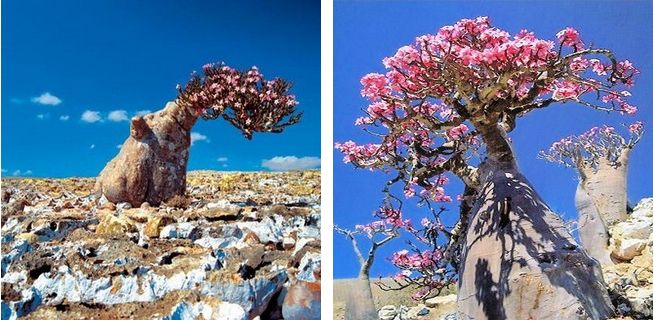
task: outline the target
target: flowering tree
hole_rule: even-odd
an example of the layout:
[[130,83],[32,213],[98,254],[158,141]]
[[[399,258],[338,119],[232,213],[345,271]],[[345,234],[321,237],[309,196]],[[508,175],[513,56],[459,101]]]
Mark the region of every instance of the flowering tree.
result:
[[204,65],[202,74],[193,73],[186,86],[178,86],[179,95],[174,102],[169,102],[163,110],[142,116],[136,116],[131,120],[130,135],[123,144],[118,155],[108,163],[100,174],[96,183],[96,190],[112,202],[128,202],[137,207],[144,202],[158,204],[176,195],[185,194],[186,171],[190,142],[190,131],[198,118],[213,119],[221,117],[239,129],[247,139],[251,139],[254,132],[269,132],[278,133],[299,121],[302,113],[295,113],[295,108],[298,103],[289,91],[291,86],[287,81],[281,79],[265,80],[257,68],[253,67],[246,71],[240,71],[221,63]]
[[595,258],[603,264],[612,264],[608,247],[610,226],[625,219],[627,215],[627,201],[626,186],[628,159],[630,151],[641,138],[643,133],[643,123],[639,121],[628,126],[629,138],[622,137],[612,126],[595,127],[577,136],[570,136],[553,143],[547,152],[541,150],[540,157],[548,161],[577,169],[580,179],[575,197],[576,205],[579,217],[578,221],[581,243],[591,256]]
[[[575,29],[567,28],[555,35],[559,43],[538,38],[525,29],[515,35],[491,26],[489,18],[464,19],[451,26],[440,28],[437,33],[417,37],[414,44],[400,48],[395,55],[382,60],[388,72],[367,74],[361,80],[363,87],[361,94],[371,101],[366,114],[354,122],[379,139],[378,143],[360,145],[350,141],[335,145],[344,153],[344,161],[360,167],[394,174],[384,188],[383,207],[401,210],[402,200],[394,194],[397,184],[407,198],[418,197],[420,202],[450,202],[444,187],[447,182],[441,178],[447,173],[453,173],[474,191],[475,202],[466,218],[459,220],[465,224],[458,284],[458,307],[462,318],[608,318],[613,310],[602,280],[598,264],[580,249],[557,215],[551,211],[520,172],[507,134],[514,128],[518,117],[556,103],[574,102],[598,110],[632,114],[637,110],[626,101],[629,94],[624,88],[633,85],[633,78],[638,72],[629,61],[618,61],[610,50],[587,47]],[[442,276],[434,275],[435,281],[442,281]]]
[[[344,229],[337,226],[334,227],[335,231],[343,235],[350,240],[354,251],[360,264],[360,268],[357,281],[355,285],[349,292],[349,297],[346,308],[346,319],[377,319],[377,315],[373,300],[369,279],[370,270],[374,262],[376,251],[382,246],[399,236],[398,231],[398,226],[390,219],[378,220],[365,225],[356,225],[355,230]],[[370,243],[370,247],[365,257],[358,244],[357,236],[365,236]]]

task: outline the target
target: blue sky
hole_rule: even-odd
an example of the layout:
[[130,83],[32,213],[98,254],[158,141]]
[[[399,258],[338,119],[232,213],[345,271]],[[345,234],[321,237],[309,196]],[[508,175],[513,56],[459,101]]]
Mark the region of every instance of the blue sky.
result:
[[[635,201],[652,194],[652,3],[647,1],[489,1],[466,1],[354,2],[336,1],[334,10],[334,142],[353,140],[360,142],[371,142],[375,140],[352,124],[361,114],[360,109],[368,105],[360,95],[360,78],[367,73],[383,71],[382,58],[393,55],[399,47],[412,43],[416,36],[434,32],[442,26],[451,24],[462,18],[489,16],[494,25],[513,33],[525,28],[535,32],[538,37],[554,40],[557,32],[566,27],[573,26],[579,30],[584,41],[595,46],[613,49],[621,59],[630,59],[642,73],[632,91],[631,101],[641,110],[634,118],[614,114],[608,115],[573,104],[557,105],[535,112],[518,120],[517,128],[510,135],[514,142],[520,168],[548,204],[566,219],[576,218],[573,199],[577,182],[575,171],[536,159],[538,151],[547,148],[554,141],[568,135],[580,133],[593,126],[601,124],[618,125],[640,119],[646,122],[646,134],[631,155],[628,182],[628,198]],[[382,184],[390,177],[381,173],[353,169],[351,165],[341,163],[342,153],[334,151],[334,224],[346,227],[371,221],[371,213],[380,205]],[[341,235],[334,235],[334,253],[338,253],[339,259],[335,261],[334,278],[356,277],[358,265],[350,245]],[[396,272],[385,259],[394,251],[404,247],[404,241],[399,239],[382,248],[370,276],[387,275]],[[407,215],[417,221],[426,215],[425,209],[409,208]],[[453,196],[462,192],[462,185],[452,179],[449,190]],[[451,217],[455,217],[458,210],[458,204],[454,203],[450,207]]]
[[262,160],[272,160],[267,167],[276,169],[315,166],[320,155],[320,7],[316,1],[86,1],[2,1],[2,175],[18,174],[44,177],[95,176],[118,151],[117,147],[128,135],[129,122],[124,120],[143,110],[157,111],[176,96],[175,84],[186,82],[191,70],[199,70],[204,63],[224,61],[231,66],[243,69],[255,65],[268,77],[282,77],[294,83],[293,90],[305,115],[300,123],[287,129],[283,134],[256,134],[251,142],[244,139],[240,132],[222,120],[198,122],[192,131],[200,133],[190,152],[189,169],[246,170],[262,170]]

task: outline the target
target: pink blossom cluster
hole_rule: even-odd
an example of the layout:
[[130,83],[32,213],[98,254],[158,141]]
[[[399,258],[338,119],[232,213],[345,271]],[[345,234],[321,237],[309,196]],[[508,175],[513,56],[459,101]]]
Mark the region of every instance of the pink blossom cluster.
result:
[[403,219],[402,214],[400,210],[387,207],[382,207],[377,211],[376,216],[383,219],[385,223],[389,224],[394,227],[399,228],[404,228],[412,232],[413,228],[412,223],[410,219]]
[[298,103],[294,95],[289,93],[291,85],[282,79],[265,80],[257,67],[253,67],[246,71],[239,71],[220,62],[219,64],[207,64],[203,66],[203,75],[194,73],[188,83],[183,87],[178,85],[178,101],[188,106],[199,115],[211,119],[221,116],[240,129],[247,138],[251,138],[252,132],[279,132],[284,128],[299,121],[301,114],[294,114],[295,108]]
[[468,125],[467,127],[464,123],[454,127],[448,130],[447,131],[447,137],[451,139],[456,140],[462,138],[469,130]]
[[358,145],[352,141],[347,141],[343,143],[336,143],[335,148],[341,151],[344,155],[343,161],[346,163],[352,162],[366,164],[373,162],[372,158],[377,155],[380,149],[381,145],[377,144],[372,144]]
[[355,230],[358,231],[362,232],[368,235],[369,238],[372,238],[375,233],[380,233],[384,232],[388,229],[387,228],[383,220],[378,220],[364,225],[360,225],[360,224],[355,226]]
[[574,47],[578,50],[583,49],[583,43],[581,40],[579,32],[575,28],[567,27],[556,34],[557,38],[562,45]]
[[429,269],[435,266],[439,260],[441,260],[443,256],[442,252],[439,250],[432,251],[430,250],[420,251],[415,253],[411,253],[407,250],[400,250],[402,251],[395,252],[390,259],[391,263],[402,270],[406,270]]
[[593,127],[582,134],[565,137],[560,140],[553,143],[547,152],[541,151],[540,156],[549,161],[562,164],[570,167],[574,167],[578,165],[579,161],[583,160],[592,166],[597,166],[599,159],[606,158],[610,162],[615,162],[623,149],[632,147],[639,141],[643,134],[644,126],[641,121],[636,121],[627,127],[629,134],[628,138],[621,136],[614,127],[604,125],[600,127]]

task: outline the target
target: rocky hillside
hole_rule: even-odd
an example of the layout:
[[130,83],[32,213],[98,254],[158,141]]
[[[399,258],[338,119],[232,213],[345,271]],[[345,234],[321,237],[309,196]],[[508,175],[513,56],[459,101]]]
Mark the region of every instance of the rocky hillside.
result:
[[95,181],[91,178],[47,179],[2,179],[2,319],[174,319],[313,318],[320,316],[320,174],[316,171],[284,173],[230,173],[203,171],[188,173],[187,197],[178,197],[156,208],[146,203],[139,208],[132,208],[126,203],[114,204],[90,194]]
[[614,225],[610,230],[611,237],[610,242],[611,255],[616,263],[612,265],[603,266],[604,278],[609,288],[610,295],[620,317],[639,319],[652,319],[653,281],[652,263],[653,235],[653,198],[648,198],[640,201],[627,220]]

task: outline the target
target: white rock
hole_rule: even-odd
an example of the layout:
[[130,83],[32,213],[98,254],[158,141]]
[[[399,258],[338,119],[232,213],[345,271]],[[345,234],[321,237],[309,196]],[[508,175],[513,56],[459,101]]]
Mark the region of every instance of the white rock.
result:
[[236,225],[242,230],[247,230],[253,232],[263,244],[270,242],[277,243],[281,242],[283,239],[283,226],[281,222],[283,222],[283,218],[278,215],[274,215],[275,219],[271,219],[271,217],[267,217],[260,222],[240,222]]
[[379,310],[378,315],[379,319],[384,320],[392,320],[396,317],[398,313],[397,308],[393,305],[387,305],[385,306],[384,306]]
[[221,302],[216,312],[215,311],[214,319],[219,320],[242,320],[246,319],[246,313],[244,309],[240,305],[227,302]]
[[633,210],[631,217],[637,218],[643,220],[651,220],[653,213],[654,198],[646,198],[641,200]]
[[117,204],[116,205],[116,209],[119,210],[131,209],[132,207],[132,205],[130,203],[126,202],[122,202]]
[[624,240],[625,239],[648,239],[649,235],[652,230],[652,223],[651,219],[648,221],[629,221],[621,222],[616,225],[615,229],[621,232],[619,237]]
[[450,304],[456,304],[457,296],[456,294],[450,294],[450,295],[434,297],[426,300],[425,303],[427,307],[434,308]]
[[232,205],[230,201],[226,200],[218,200],[218,201],[207,203],[209,204],[206,204],[207,209],[227,208],[234,208],[238,206]]
[[272,298],[281,288],[288,278],[285,271],[280,271],[275,274],[265,277],[256,277],[252,279],[238,283],[224,282],[211,283],[205,282],[202,283],[201,293],[205,295],[210,295],[218,297],[224,302],[234,303],[242,307],[247,315],[259,315],[263,313]]
[[611,254],[622,260],[630,260],[641,253],[642,250],[644,249],[648,242],[646,240],[634,239],[623,239],[619,245],[615,246]]
[[193,223],[189,222],[185,222],[183,223],[177,223],[168,225],[163,228],[160,233],[160,238],[164,239],[165,238],[195,239],[201,234],[199,230]]
[[317,281],[313,273],[318,269],[320,269],[321,263],[321,257],[320,253],[311,252],[307,252],[302,258],[299,265],[299,271],[297,275],[297,279],[305,281],[312,281],[310,282]]
[[648,288],[641,288],[631,287],[627,289],[626,294],[631,306],[632,311],[639,313],[646,316],[652,316],[652,302],[653,298],[652,293],[651,286]]

